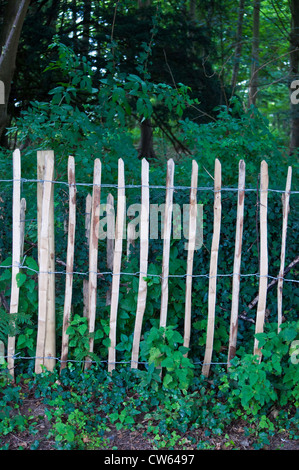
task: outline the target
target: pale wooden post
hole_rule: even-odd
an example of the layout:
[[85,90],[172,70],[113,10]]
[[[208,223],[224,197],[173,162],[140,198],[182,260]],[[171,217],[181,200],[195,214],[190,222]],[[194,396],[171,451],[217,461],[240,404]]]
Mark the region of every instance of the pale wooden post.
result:
[[209,282],[208,307],[208,320],[207,329],[206,346],[203,366],[202,369],[202,374],[207,377],[209,375],[210,365],[212,357],[214,336],[215,318],[216,295],[217,275],[218,254],[220,237],[221,219],[221,166],[220,162],[217,158],[215,161],[214,182],[214,221],[210,263]]
[[[107,197],[106,214],[107,212],[107,242],[106,246],[107,260],[107,269],[112,272],[113,270],[114,242],[115,234],[115,228],[114,205],[114,200],[113,196],[110,192]],[[106,305],[111,305],[111,282],[106,293]],[[112,228],[112,230],[109,229]]]
[[66,333],[69,326],[70,321],[72,300],[73,278],[74,252],[75,246],[76,209],[76,197],[75,174],[75,161],[73,156],[69,156],[68,163],[68,172],[69,194],[69,209],[68,232],[67,258],[66,269],[65,295],[63,321],[62,340],[61,363],[60,371],[66,367],[66,363],[68,356],[69,335]]
[[25,231],[25,227],[26,207],[26,199],[24,198],[21,199],[20,216],[20,255],[21,259],[23,257],[24,249],[24,243]]
[[[268,252],[267,229],[267,216],[268,194],[268,166],[266,161],[261,161],[261,175],[260,198],[260,262],[259,297],[256,318],[256,323],[255,334],[263,332],[265,316],[267,294],[268,276]],[[255,337],[254,344],[254,355],[258,355],[260,360],[262,356],[261,350],[258,347],[258,341]]]
[[[18,149],[13,152],[13,224],[12,231],[13,229],[12,238],[12,276],[11,287],[10,310],[10,314],[14,314],[18,313],[19,301],[19,289],[16,278],[19,273],[20,267],[21,231],[20,213],[21,211],[20,199],[21,191],[21,159],[20,152]],[[14,364],[15,344],[15,336],[8,336],[8,341],[7,354],[8,358],[7,362],[10,373],[14,378]]]
[[[86,242],[89,247],[90,230],[91,212],[92,201],[92,197],[91,194],[88,194],[86,198],[85,219],[85,230]],[[89,280],[84,278],[83,283],[83,316],[87,318],[88,318],[88,292]]]
[[[93,190],[92,197],[91,223],[90,227],[89,248],[89,280],[88,303],[89,334],[92,336],[95,330],[96,306],[97,284],[98,254],[99,224],[100,214],[101,177],[101,163],[99,159],[95,159],[94,164]],[[93,353],[94,343],[94,338],[91,336],[89,342],[89,352]],[[85,364],[85,369],[87,369],[91,366],[91,362],[88,358]]]
[[189,217],[188,244],[187,267],[185,303],[184,335],[184,347],[189,348],[190,339],[191,331],[191,321],[192,299],[192,281],[193,267],[195,244],[196,238],[197,216],[197,196],[198,174],[198,166],[197,162],[193,159],[192,166],[191,185],[190,194]]
[[149,235],[149,165],[146,159],[142,159],[142,171],[141,178],[142,184],[140,224],[140,268],[139,283],[136,315],[133,342],[131,361],[131,368],[138,368],[139,350],[143,318],[146,305],[147,289],[147,282],[143,279],[147,277],[148,261]]
[[245,162],[240,159],[239,166],[238,197],[237,206],[236,234],[235,239],[234,265],[233,270],[232,302],[231,308],[230,333],[228,355],[228,365],[230,364],[230,360],[235,356],[237,340],[238,322],[239,299],[240,283],[240,271],[242,251],[243,223],[244,225],[244,209],[245,187]]
[[174,171],[175,165],[173,160],[169,159],[167,163],[166,188],[165,216],[164,219],[164,229],[163,252],[162,267],[161,300],[160,323],[160,327],[166,327],[167,322],[168,300],[168,288],[169,266],[170,247],[171,227],[173,206],[174,178]]
[[282,196],[283,212],[282,240],[281,248],[280,267],[278,283],[277,288],[278,322],[278,333],[280,330],[280,326],[282,322],[282,301],[283,281],[285,261],[286,243],[287,232],[288,214],[290,209],[289,204],[291,186],[292,172],[292,167],[289,167],[287,177],[286,188],[285,192]]
[[46,338],[48,334],[47,328],[48,328],[47,316],[49,313],[49,271],[50,245],[49,241],[50,231],[50,213],[53,178],[54,162],[50,155],[46,154],[45,157],[45,177],[43,192],[41,211],[41,218],[39,242],[39,275],[38,298],[38,327],[36,353],[35,370],[36,374],[42,372],[42,365],[45,365],[45,356]]
[[[48,263],[48,272],[52,274],[48,275],[47,305],[46,318],[46,331],[44,356],[54,358],[56,355],[56,330],[55,307],[55,250],[54,227],[54,185],[51,183],[51,189],[49,211],[49,227],[48,240],[49,244]],[[37,151],[37,176],[38,180],[45,180],[45,158],[51,159],[54,167],[54,152],[49,150],[47,151]],[[38,200],[37,204],[38,216],[38,251],[39,253],[41,226],[41,213],[44,187],[42,182],[37,184],[37,196]],[[48,359],[46,358],[42,364],[49,370],[53,370],[56,362],[55,359]]]
[[5,354],[5,346],[3,342],[4,341],[0,341],[0,365],[3,365],[5,362],[4,358]]
[[119,297],[120,274],[121,270],[122,249],[123,245],[124,229],[125,216],[126,212],[125,189],[124,164],[123,159],[119,159],[118,164],[118,192],[116,225],[115,242],[113,264],[113,272],[111,297],[110,318],[110,331],[109,333],[110,345],[108,349],[108,373],[115,369],[116,353],[116,338],[117,316]]

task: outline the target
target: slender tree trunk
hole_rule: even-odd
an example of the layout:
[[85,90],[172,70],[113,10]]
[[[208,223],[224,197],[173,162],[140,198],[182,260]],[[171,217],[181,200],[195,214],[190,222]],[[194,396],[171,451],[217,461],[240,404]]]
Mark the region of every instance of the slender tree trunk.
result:
[[[291,0],[291,23],[290,46],[290,85],[293,80],[299,80],[299,0]],[[291,113],[290,136],[290,146],[289,150],[290,154],[294,153],[295,149],[299,149],[299,104],[295,104],[291,102]]]
[[84,10],[83,17],[84,15],[83,22],[83,29],[82,48],[82,54],[86,56],[88,55],[89,51],[90,32],[91,20],[91,0],[85,0],[84,3]]
[[240,64],[240,60],[242,49],[242,33],[243,23],[245,4],[245,0],[240,0],[239,3],[238,21],[237,25],[236,40],[236,44],[233,70],[231,84],[232,91],[232,95],[233,95],[237,84],[237,81]]
[[141,136],[140,145],[138,151],[138,158],[145,158],[149,160],[155,158],[157,158],[156,157],[153,146],[153,133],[152,129],[151,120],[148,118],[141,122]]
[[258,89],[258,78],[259,56],[259,32],[260,12],[260,8],[261,0],[254,0],[253,23],[253,30],[252,53],[252,59],[251,74],[249,88],[249,106],[252,104],[256,104],[257,95]]
[[[141,121],[140,127],[141,133],[141,137],[138,152],[138,158],[145,158],[149,160],[155,158],[156,158],[155,152],[153,146],[153,133],[152,126],[150,117],[145,119]],[[139,10],[149,7],[151,4],[151,0],[137,0],[137,3]]]
[[11,84],[15,69],[15,64],[19,41],[24,20],[29,6],[30,0],[9,0],[7,3],[4,16],[3,26],[0,39],[0,50],[1,54],[0,59],[0,80],[4,83],[5,95],[4,93],[5,103],[0,105],[0,139],[3,143],[3,135],[9,119],[7,112],[8,102],[11,88]]
[[196,21],[197,17],[197,1],[195,0],[189,0],[189,14],[191,18],[192,21]]

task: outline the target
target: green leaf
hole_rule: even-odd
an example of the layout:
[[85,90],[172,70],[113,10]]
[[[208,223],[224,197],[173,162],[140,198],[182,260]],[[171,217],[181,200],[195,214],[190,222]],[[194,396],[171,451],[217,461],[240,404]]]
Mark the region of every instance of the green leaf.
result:
[[167,389],[170,383],[171,385],[171,383],[173,380],[172,381],[172,376],[170,374],[166,374],[163,380],[163,384]]
[[34,271],[39,271],[39,268],[37,263],[33,258],[29,257],[27,257],[25,263],[26,266]]
[[19,288],[23,285],[27,278],[27,276],[23,273],[19,273],[16,275],[16,279],[18,288]]

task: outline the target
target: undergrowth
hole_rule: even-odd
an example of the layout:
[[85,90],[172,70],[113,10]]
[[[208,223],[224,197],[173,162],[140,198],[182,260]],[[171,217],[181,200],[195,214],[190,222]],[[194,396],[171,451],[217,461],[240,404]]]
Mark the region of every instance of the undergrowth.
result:
[[[172,328],[168,332],[168,339],[163,342],[156,331],[152,332],[152,340],[161,353],[161,360],[157,362],[157,350],[149,352],[149,365],[141,369],[130,369],[123,366],[109,374],[103,366],[98,364],[85,371],[71,363],[61,373],[57,370],[35,374],[31,362],[27,370],[17,373],[15,382],[11,381],[6,364],[2,365],[0,380],[0,450],[10,449],[10,436],[25,433],[32,435],[31,450],[39,449],[45,439],[52,444],[53,449],[64,450],[115,449],[113,437],[118,431],[133,431],[139,433],[155,449],[213,449],[213,437],[222,435],[226,448],[239,449],[226,432],[229,427],[238,424],[256,449],[264,448],[275,434],[283,432],[291,439],[298,440],[298,406],[299,400],[298,373],[298,338],[299,324],[295,322],[291,324],[285,324],[278,335],[274,330],[258,335],[264,356],[260,363],[255,356],[247,354],[234,359],[229,370],[216,366],[208,379],[202,376],[199,369],[188,362],[171,363],[163,357],[163,352],[174,345],[172,339],[180,340]],[[34,413],[26,404],[32,399],[42,404],[42,414]],[[47,421],[46,432],[40,435],[40,423],[42,419]],[[177,355],[185,356],[185,348],[181,350],[177,344]],[[185,371],[184,375],[176,374],[179,370]]]

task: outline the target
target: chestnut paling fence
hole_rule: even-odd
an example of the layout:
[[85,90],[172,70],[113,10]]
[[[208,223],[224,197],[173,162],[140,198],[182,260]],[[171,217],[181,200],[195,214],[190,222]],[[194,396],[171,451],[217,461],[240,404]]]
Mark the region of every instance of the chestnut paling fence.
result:
[[[55,256],[53,176],[54,168],[54,151],[37,151],[37,209],[38,231],[38,317],[35,364],[35,372],[40,373],[44,367],[52,371],[57,361],[56,341],[55,298]],[[113,237],[107,237],[107,265],[112,271],[112,284],[110,294],[110,326],[108,354],[108,369],[110,373],[116,366],[117,320],[121,271],[124,248],[124,226],[126,214],[124,161],[118,160],[117,204]],[[89,245],[89,263],[88,278],[85,282],[85,314],[88,318],[89,334],[95,331],[97,292],[100,282],[98,268],[99,227],[101,211],[102,166],[100,159],[95,159],[93,176],[92,193],[86,200],[87,226]],[[143,320],[147,299],[148,256],[150,239],[149,226],[150,203],[149,164],[144,158],[141,163],[141,183],[139,187],[141,192],[139,282],[135,323],[131,357],[131,368],[138,368],[139,350]],[[214,220],[209,273],[207,330],[205,352],[202,365],[202,374],[208,377],[212,358],[215,323],[215,310],[217,299],[217,267],[222,213],[221,194],[224,189],[221,185],[221,162],[216,158],[214,172]],[[68,180],[69,196],[65,289],[60,364],[62,370],[68,362],[69,337],[67,331],[71,318],[76,228],[76,195],[75,160],[71,155],[68,160]],[[236,191],[237,216],[235,230],[235,248],[233,265],[231,313],[227,365],[234,356],[236,351],[238,323],[243,229],[245,190],[245,162],[240,159],[238,187]],[[21,157],[19,149],[13,152],[13,218],[12,267],[10,313],[18,313],[19,295],[17,275],[24,267],[21,263],[26,201],[21,198]],[[262,332],[264,327],[268,286],[268,246],[267,242],[268,180],[268,164],[262,160],[260,170],[260,200],[259,293],[253,304],[256,308],[255,333]],[[193,264],[198,226],[197,194],[198,188],[198,164],[193,160],[188,210],[188,250],[185,277],[186,282],[185,299],[184,346],[188,347],[192,330],[192,280],[197,275],[193,271]],[[168,286],[170,249],[172,226],[175,163],[171,158],[167,163],[165,204],[164,208],[163,253],[161,271],[161,294],[160,327],[166,327],[169,302]],[[282,192],[282,237],[279,275],[271,281],[277,283],[278,330],[282,321],[282,304],[287,230],[292,171],[289,166],[285,188]],[[2,342],[0,354],[7,359],[8,368],[14,376],[16,338],[9,335],[6,356]],[[255,339],[253,353],[261,358],[262,354]],[[89,337],[89,352],[93,354],[94,346],[93,335]],[[90,358],[85,358],[85,369],[89,368],[92,362]],[[109,194],[107,202],[113,204],[113,197]]]

